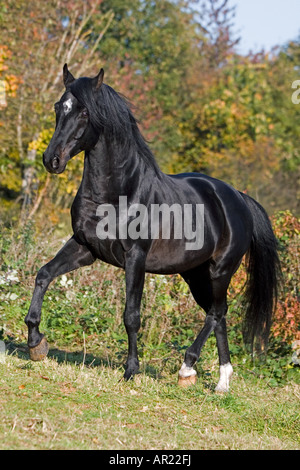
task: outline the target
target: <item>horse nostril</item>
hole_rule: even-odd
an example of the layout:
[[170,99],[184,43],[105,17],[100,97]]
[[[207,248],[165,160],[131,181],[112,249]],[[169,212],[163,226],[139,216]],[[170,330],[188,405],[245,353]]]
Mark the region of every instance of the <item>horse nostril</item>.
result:
[[52,161],[52,167],[55,171],[59,166],[60,160],[58,156],[55,156]]

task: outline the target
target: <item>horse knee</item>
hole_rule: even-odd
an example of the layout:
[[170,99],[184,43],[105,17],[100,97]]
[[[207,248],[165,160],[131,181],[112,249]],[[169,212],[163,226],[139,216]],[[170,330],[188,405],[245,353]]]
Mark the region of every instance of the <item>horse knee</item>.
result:
[[136,310],[130,310],[126,309],[124,313],[124,323],[127,333],[135,333],[139,330],[140,326],[140,312]]
[[44,265],[38,272],[35,281],[35,285],[43,290],[47,288],[52,279],[52,278],[47,267],[47,265]]
[[214,322],[216,328],[219,323],[220,325],[221,320],[225,317],[227,313],[228,307],[226,302],[225,302],[220,305],[216,306],[213,306],[209,312],[208,313],[207,318],[211,318],[211,321]]

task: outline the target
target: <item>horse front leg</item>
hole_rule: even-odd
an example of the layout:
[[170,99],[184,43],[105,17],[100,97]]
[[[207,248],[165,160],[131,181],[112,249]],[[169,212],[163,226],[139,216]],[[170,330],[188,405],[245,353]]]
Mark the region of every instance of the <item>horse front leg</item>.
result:
[[39,330],[39,326],[41,319],[41,310],[44,296],[51,281],[58,276],[94,262],[95,258],[86,246],[81,245],[72,237],[49,263],[43,266],[38,272],[35,282],[35,287],[30,307],[28,313],[25,318],[25,322],[28,328],[28,343],[30,354],[30,358],[35,361],[42,360],[48,354],[48,344],[43,334]]
[[137,336],[140,325],[140,307],[144,284],[145,274],[145,254],[142,250],[132,249],[126,255],[125,273],[126,285],[126,304],[124,314],[124,322],[128,338],[128,356],[125,368],[124,378],[127,380],[134,376],[139,371],[139,364],[137,346]]

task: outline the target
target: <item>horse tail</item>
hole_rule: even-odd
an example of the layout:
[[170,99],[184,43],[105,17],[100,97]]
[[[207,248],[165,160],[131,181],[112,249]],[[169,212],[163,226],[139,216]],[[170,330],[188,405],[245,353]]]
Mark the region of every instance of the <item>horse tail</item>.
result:
[[245,343],[251,346],[252,353],[254,349],[262,351],[267,349],[268,339],[274,311],[276,307],[279,281],[281,273],[280,262],[278,255],[278,245],[268,215],[262,206],[249,196],[242,194],[245,201],[252,215],[253,221],[253,232],[251,244],[247,254],[248,267],[247,265],[248,276],[245,293],[247,305],[243,328],[243,335]]

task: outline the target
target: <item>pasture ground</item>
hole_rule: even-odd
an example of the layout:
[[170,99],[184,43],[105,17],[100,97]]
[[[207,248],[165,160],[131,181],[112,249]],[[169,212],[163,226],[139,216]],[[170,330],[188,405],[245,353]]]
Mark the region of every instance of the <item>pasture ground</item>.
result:
[[161,450],[294,450],[300,448],[300,431],[299,410],[300,386],[293,382],[283,386],[271,387],[268,381],[236,366],[230,393],[217,395],[213,390],[218,378],[218,368],[215,360],[211,365],[212,371],[211,375],[199,377],[196,385],[184,390],[177,386],[177,375],[161,373],[159,378],[152,377],[145,369],[131,381],[125,383],[122,379],[123,368],[95,362],[86,363],[86,351],[79,353],[69,353],[57,350],[50,350],[50,356],[42,362],[30,362],[25,346],[17,349],[8,344],[7,353],[0,364],[0,449],[52,449]]
[[[234,373],[230,393],[223,395],[214,392],[218,377],[218,356],[214,334],[209,338],[202,351],[198,365],[198,383],[187,390],[177,387],[177,375],[183,360],[185,349],[192,343],[205,318],[192,298],[185,283],[177,276],[172,277],[147,275],[142,303],[142,324],[138,341],[141,373],[127,383],[122,381],[123,369],[127,354],[127,337],[123,323],[123,310],[125,302],[124,273],[110,266],[98,263],[58,278],[50,286],[43,303],[41,330],[49,341],[50,349],[47,359],[39,363],[30,361],[26,344],[27,330],[24,319],[29,307],[37,271],[58,251],[64,241],[53,234],[51,244],[46,237],[39,236],[37,244],[31,227],[27,226],[21,234],[2,230],[0,238],[0,340],[5,342],[6,355],[2,355],[0,342],[0,450],[38,449],[163,450],[295,450],[300,448],[300,367],[292,363],[293,346],[279,335],[271,338],[266,361],[254,364],[243,344],[241,330],[242,297],[239,286],[244,280],[237,277],[237,291],[229,294],[228,331]],[[297,257],[285,260],[285,265],[290,267],[286,275],[285,287],[294,292],[294,284],[289,284],[289,279],[296,279]],[[278,327],[282,335],[289,326],[284,303],[285,327]],[[296,320],[297,316],[288,309],[289,316]]]

